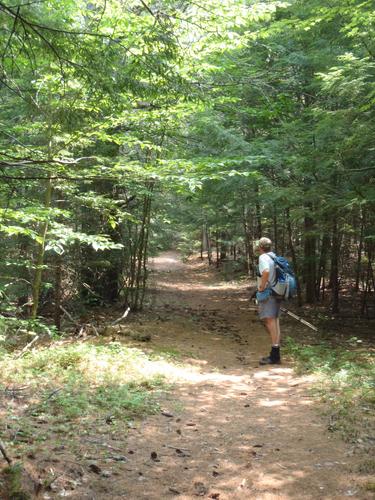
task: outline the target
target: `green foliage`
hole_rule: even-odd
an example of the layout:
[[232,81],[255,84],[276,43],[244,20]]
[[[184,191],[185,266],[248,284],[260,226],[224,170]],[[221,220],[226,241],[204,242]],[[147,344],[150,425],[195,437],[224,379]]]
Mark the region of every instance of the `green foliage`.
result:
[[[289,337],[285,342],[286,352],[296,360],[296,366],[300,373],[311,373],[317,376],[317,380],[314,391],[329,405],[327,412],[331,417],[329,429],[340,431],[346,439],[352,440],[358,437],[362,429],[366,427],[365,422],[369,420],[375,408],[374,390],[375,386],[375,366],[373,353],[369,350],[358,349],[357,338],[354,337],[346,341],[346,345],[340,346],[333,346],[322,341],[318,345],[304,346]],[[358,426],[361,421],[362,427]]]
[[7,490],[9,497],[15,500],[29,500],[32,498],[30,493],[24,490],[22,476],[24,472],[24,469],[21,463],[16,463],[6,468],[3,473],[6,481],[7,486]]
[[[116,342],[104,345],[83,344],[52,347],[29,352],[22,358],[17,359],[10,355],[2,355],[2,383],[27,383],[38,390],[40,402],[30,407],[29,412],[32,416],[49,415],[71,419],[83,418],[93,414],[111,415],[117,419],[127,419],[131,417],[157,411],[159,407],[157,400],[159,391],[166,389],[165,378],[159,373],[146,374],[143,370],[148,365],[152,365],[153,359],[152,355],[146,356],[142,351],[124,346]],[[160,353],[158,359],[167,358]]]
[[367,484],[366,482],[365,488],[366,490],[371,492],[375,492],[375,482],[368,482]]
[[38,318],[34,320],[30,319],[20,319],[16,317],[0,317],[0,348],[3,348],[5,353],[7,348],[13,349],[19,346],[20,342],[22,345],[22,340],[28,339],[28,343],[37,335],[45,336],[51,339],[56,339],[59,337],[58,332],[55,326],[46,324],[42,319]]
[[[366,290],[369,280],[361,257],[372,259],[375,223],[372,215],[375,193],[373,177],[374,147],[374,20],[371,2],[333,0],[329,6],[320,0],[290,2],[226,0],[219,4],[209,1],[202,7],[193,2],[152,2],[146,6],[134,0],[125,3],[115,0],[87,7],[85,2],[25,3],[19,10],[5,3],[0,13],[3,29],[0,44],[3,53],[0,122],[0,212],[1,250],[15,265],[0,264],[0,286],[22,278],[24,287],[9,287],[9,302],[14,305],[21,296],[32,296],[34,317],[38,299],[43,299],[42,282],[54,283],[50,298],[87,304],[111,302],[121,299],[135,309],[141,307],[147,281],[146,256],[177,242],[188,252],[195,249],[202,226],[224,255],[236,246],[249,273],[255,263],[250,243],[262,233],[272,237],[279,251],[291,253],[311,300],[325,278],[338,287],[340,272]],[[360,250],[358,269],[335,262],[335,252],[343,244],[353,264]],[[68,282],[69,294],[60,293]]]
[[69,383],[65,388],[63,392],[59,393],[50,401],[43,404],[34,411],[32,415],[38,415],[46,413],[57,416],[63,416],[69,419],[81,418],[95,413],[108,414],[117,419],[128,419],[132,417],[156,412],[159,408],[155,396],[142,386],[134,387],[127,385],[102,385],[91,390],[77,381]]

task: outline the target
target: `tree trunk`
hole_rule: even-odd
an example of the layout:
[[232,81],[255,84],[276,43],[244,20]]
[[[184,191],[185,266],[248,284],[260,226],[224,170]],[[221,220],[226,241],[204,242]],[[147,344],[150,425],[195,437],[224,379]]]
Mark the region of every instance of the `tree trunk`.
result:
[[365,211],[360,210],[360,232],[358,245],[357,256],[356,274],[355,291],[359,292],[359,286],[361,273],[361,269],[363,245],[364,238],[365,218]]
[[372,282],[372,287],[375,292],[375,282],[374,275],[372,267],[373,244],[368,243],[368,247],[367,251],[368,259],[366,275],[366,279],[364,284],[364,288],[362,300],[362,315],[368,314],[368,297],[371,291],[371,284]]
[[[49,222],[47,217],[46,221],[42,224],[40,230],[39,234],[40,240],[38,247],[36,261],[36,268],[34,278],[32,285],[32,299],[31,318],[35,319],[37,315],[39,305],[40,291],[42,281],[42,277],[45,249],[46,237],[48,229],[48,224]],[[46,187],[44,206],[47,210],[51,207],[52,192],[52,182],[49,177]]]
[[[144,242],[143,261],[142,289],[141,290],[139,308],[142,309],[146,290],[147,279],[148,275],[147,270],[148,248],[149,236],[149,231],[151,215],[151,202],[152,204],[151,196],[148,197],[147,216],[146,214],[147,220],[146,229]],[[151,189],[152,191],[152,186]]]
[[244,235],[245,246],[246,268],[248,276],[252,275],[254,270],[253,261],[253,251],[251,231],[250,229],[251,225],[248,221],[247,209],[243,206],[242,220]]
[[217,230],[215,234],[216,246],[216,266],[218,269],[219,265],[219,241],[218,232]]
[[279,251],[278,236],[278,222],[276,206],[274,204],[273,206],[273,243],[276,255]]
[[335,215],[332,228],[332,237],[331,260],[331,278],[330,278],[332,297],[332,313],[339,313],[339,266],[340,244],[340,238],[338,232],[338,225],[337,218]]
[[203,260],[203,254],[205,246],[205,240],[204,242],[205,237],[205,233],[204,226],[203,224],[201,231],[201,237],[200,254],[200,259]]
[[55,275],[54,298],[54,322],[57,329],[59,332],[61,329],[61,312],[62,314],[61,308],[62,276],[62,258],[59,254],[55,260]]
[[304,251],[304,276],[306,295],[306,303],[314,303],[316,299],[315,293],[316,275],[316,247],[315,224],[312,215],[312,207],[311,204],[305,207],[304,230],[305,230]]
[[134,287],[135,285],[134,296],[132,303],[133,310],[139,310],[142,308],[146,284],[147,278],[147,269],[146,265],[147,261],[147,255],[150,219],[151,213],[152,194],[153,188],[153,184],[151,181],[147,186],[149,194],[145,195],[143,201],[142,220],[137,244],[136,257],[135,278]]
[[211,244],[210,233],[207,224],[205,226],[206,239],[207,243],[207,256],[209,264],[210,266],[212,263],[212,249]]
[[255,237],[259,240],[262,236],[262,226],[261,211],[261,207],[259,201],[259,188],[260,187],[256,186],[255,191],[255,196],[256,200],[255,207]]
[[221,232],[220,237],[221,242],[220,247],[220,261],[224,260],[227,256],[227,246],[226,242],[227,238],[227,234],[225,232]]
[[330,238],[328,234],[324,234],[322,240],[318,270],[318,274],[316,286],[316,296],[319,301],[321,290],[324,298],[325,278],[327,259],[330,246]]
[[302,292],[299,278],[298,277],[298,265],[293,240],[292,229],[290,217],[290,212],[288,207],[286,210],[286,217],[287,227],[288,233],[289,247],[291,254],[292,259],[293,267],[295,273],[297,285],[297,292],[298,306],[302,306],[303,301],[302,300]]

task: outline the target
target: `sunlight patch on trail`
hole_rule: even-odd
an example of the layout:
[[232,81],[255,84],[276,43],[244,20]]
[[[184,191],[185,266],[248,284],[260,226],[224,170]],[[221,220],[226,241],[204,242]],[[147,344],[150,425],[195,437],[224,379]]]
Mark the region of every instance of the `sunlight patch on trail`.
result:
[[216,383],[221,384],[221,383],[242,384],[249,384],[249,376],[243,375],[226,374],[218,372],[208,372],[202,373],[198,367],[187,365],[175,365],[161,360],[143,363],[142,372],[145,376],[151,376],[161,375],[165,377],[168,381],[177,383],[200,384],[206,382]]
[[186,268],[186,264],[182,260],[180,254],[177,252],[171,251],[169,252],[165,252],[162,254],[149,260],[148,264],[148,268],[154,271],[162,272],[166,272],[178,270]]
[[238,291],[239,287],[232,284],[224,283],[215,284],[201,283],[194,283],[183,281],[176,281],[170,282],[159,280],[157,285],[161,288],[170,289],[177,289],[200,290],[214,290],[212,291],[218,290],[223,291],[221,290],[230,291]]

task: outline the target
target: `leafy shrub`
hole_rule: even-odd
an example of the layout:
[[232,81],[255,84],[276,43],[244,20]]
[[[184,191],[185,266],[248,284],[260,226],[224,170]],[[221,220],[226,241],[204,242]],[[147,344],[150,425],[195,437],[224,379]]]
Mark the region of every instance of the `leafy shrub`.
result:
[[356,349],[353,338],[348,340],[344,346],[334,347],[327,342],[322,342],[317,345],[302,345],[289,337],[285,342],[286,352],[295,359],[298,372],[303,373],[313,373],[318,377],[314,389],[328,405],[330,416],[330,423],[329,427],[330,431],[339,430],[346,439],[352,440],[358,437],[367,426],[371,426],[374,422],[370,417],[375,408],[375,363],[371,352]]

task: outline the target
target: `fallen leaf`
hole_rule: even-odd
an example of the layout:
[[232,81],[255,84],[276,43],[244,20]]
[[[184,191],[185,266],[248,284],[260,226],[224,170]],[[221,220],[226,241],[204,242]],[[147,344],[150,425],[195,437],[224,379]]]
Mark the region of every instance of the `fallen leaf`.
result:
[[207,494],[208,492],[208,488],[201,482],[195,482],[194,485],[195,495],[198,496],[203,496]]
[[172,487],[169,487],[169,491],[172,493],[179,495],[181,494],[180,491],[179,491],[176,489]]
[[127,458],[125,456],[121,455],[114,455],[116,456],[111,456],[111,459],[115,461],[123,461],[123,462],[127,461]]
[[97,474],[100,474],[102,471],[100,467],[96,464],[95,463],[91,463],[89,466],[89,469],[93,472]]
[[190,457],[190,454],[185,452],[182,450],[177,448],[176,451],[175,449],[177,455],[181,457]]
[[166,411],[161,411],[161,414],[166,417],[172,418],[175,416],[171,413]]

